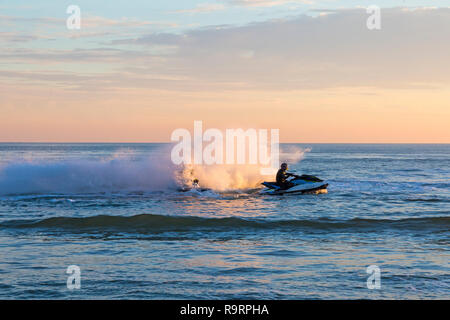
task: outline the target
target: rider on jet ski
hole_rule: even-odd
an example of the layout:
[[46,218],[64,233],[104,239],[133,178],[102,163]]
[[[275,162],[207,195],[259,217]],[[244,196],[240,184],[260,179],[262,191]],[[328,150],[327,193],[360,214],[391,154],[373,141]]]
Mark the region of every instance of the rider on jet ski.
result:
[[288,177],[294,176],[293,174],[285,172],[288,170],[288,166],[286,163],[282,163],[280,168],[277,173],[276,177],[276,181],[277,185],[281,187],[281,189],[287,189],[293,186],[295,185],[292,182],[288,181],[287,180]]

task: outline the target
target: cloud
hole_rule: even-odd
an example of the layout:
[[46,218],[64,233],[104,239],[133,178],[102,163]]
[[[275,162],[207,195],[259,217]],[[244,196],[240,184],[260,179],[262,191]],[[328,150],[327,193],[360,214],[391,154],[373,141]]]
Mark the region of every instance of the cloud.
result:
[[313,4],[314,2],[315,1],[303,0],[224,0],[228,3],[232,5],[238,6],[249,7],[270,7],[282,5],[287,4],[297,3],[304,4]]
[[194,8],[188,9],[184,9],[173,11],[173,13],[189,13],[193,14],[198,13],[205,13],[224,10],[229,6],[244,7],[270,7],[282,5],[290,3],[312,4],[314,1],[302,0],[222,0],[223,3],[203,3],[199,4]]
[[12,16],[0,15],[0,24],[9,24],[36,23],[48,25],[58,25],[62,24],[64,25],[66,20],[65,19],[49,17],[29,18],[14,16]]
[[[214,27],[192,31],[182,35],[164,34],[152,34],[128,42],[146,46],[165,45],[177,48],[172,55],[165,56],[165,61],[170,64],[171,69],[198,79],[199,83],[213,82],[226,83],[238,83],[247,88],[295,89],[346,86],[358,86],[399,87],[421,83],[450,81],[450,43],[442,39],[450,39],[450,9],[418,10],[382,9],[382,30],[369,31],[366,26],[368,15],[364,9],[352,9],[336,11],[335,14],[316,17],[302,16],[292,19],[282,19],[253,24],[241,27]],[[121,40],[124,45],[128,40]]]
[[176,27],[178,24],[171,22],[151,21],[141,20],[133,18],[128,18],[124,17],[120,19],[111,19],[99,16],[87,16],[82,19],[82,27],[93,27],[91,28],[99,27],[108,27],[112,26],[117,27],[143,27],[152,25],[168,27]]
[[16,43],[32,41],[42,39],[46,39],[46,37],[30,34],[26,34],[15,32],[0,32],[0,41],[3,42],[9,42]]
[[225,7],[223,4],[219,4],[215,3],[216,4],[208,3],[204,3],[202,4],[198,4],[195,8],[189,9],[184,9],[173,11],[175,13],[189,13],[193,14],[198,13],[204,13],[216,11],[220,11],[225,9]]
[[[134,86],[172,90],[302,90],[347,87],[369,86],[383,88],[427,87],[450,83],[450,43],[445,39],[450,39],[450,8],[405,10],[399,9],[382,9],[382,30],[369,31],[366,26],[368,15],[364,9],[337,10],[334,14],[315,17],[303,15],[294,18],[273,20],[242,26],[218,26],[193,30],[182,34],[156,33],[130,38],[120,38],[106,44],[109,48],[101,48],[68,50],[6,49],[0,52],[0,59],[4,62],[25,63],[37,66],[58,63],[80,63],[80,74],[89,69],[85,64],[100,63],[109,63],[111,73],[102,75],[96,85],[106,88]],[[55,77],[43,72],[42,81],[62,81],[63,73]],[[20,79],[36,79],[37,74],[22,73],[17,75]],[[89,84],[95,84],[95,74],[89,74]],[[67,72],[68,84],[73,74]]]
[[[82,28],[114,27],[144,27],[152,25],[168,27],[174,27],[178,25],[174,22],[156,21],[148,21],[124,17],[120,19],[111,19],[99,16],[95,16],[87,14],[82,14]],[[60,26],[58,27],[66,28],[66,18],[42,17],[32,18],[28,18],[16,16],[12,16],[0,15],[0,24],[18,24],[29,23],[43,25]]]
[[305,0],[222,0],[223,3],[205,3],[199,4],[194,8],[188,9],[184,9],[173,11],[173,13],[189,13],[193,14],[200,13],[205,13],[224,10],[228,7],[248,7],[252,8],[261,7],[271,7],[283,5],[288,4],[295,4],[293,3],[302,4],[313,4],[315,1]]

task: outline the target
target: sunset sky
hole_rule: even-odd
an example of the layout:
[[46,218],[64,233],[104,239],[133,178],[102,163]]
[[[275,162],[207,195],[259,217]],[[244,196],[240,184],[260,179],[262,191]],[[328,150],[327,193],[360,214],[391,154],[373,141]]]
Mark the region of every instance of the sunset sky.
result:
[[[193,129],[193,120],[202,120],[205,128],[251,128],[280,129],[281,142],[450,143],[450,1],[425,1],[239,0],[149,0],[107,1],[77,0],[64,1],[44,0],[38,1],[0,1],[0,142],[167,142],[175,128]],[[369,16],[365,9],[370,5],[381,6],[381,30],[369,30],[365,24]],[[81,10],[81,30],[69,30],[66,26],[68,5],[78,5]]]

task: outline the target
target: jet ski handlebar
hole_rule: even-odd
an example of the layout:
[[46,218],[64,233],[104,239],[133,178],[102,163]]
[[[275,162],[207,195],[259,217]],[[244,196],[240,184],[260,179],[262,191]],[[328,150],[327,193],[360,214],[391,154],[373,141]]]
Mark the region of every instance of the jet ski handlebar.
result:
[[301,176],[291,173],[288,173],[285,175],[296,178],[300,178]]

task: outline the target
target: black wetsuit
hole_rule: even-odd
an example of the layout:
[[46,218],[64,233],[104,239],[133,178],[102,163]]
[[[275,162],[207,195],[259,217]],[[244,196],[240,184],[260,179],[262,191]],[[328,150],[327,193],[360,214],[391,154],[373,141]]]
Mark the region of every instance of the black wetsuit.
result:
[[287,173],[286,172],[286,171],[282,169],[279,169],[276,176],[276,181],[277,185],[281,187],[282,189],[286,189],[293,186],[293,183],[290,182],[286,179],[291,175]]

